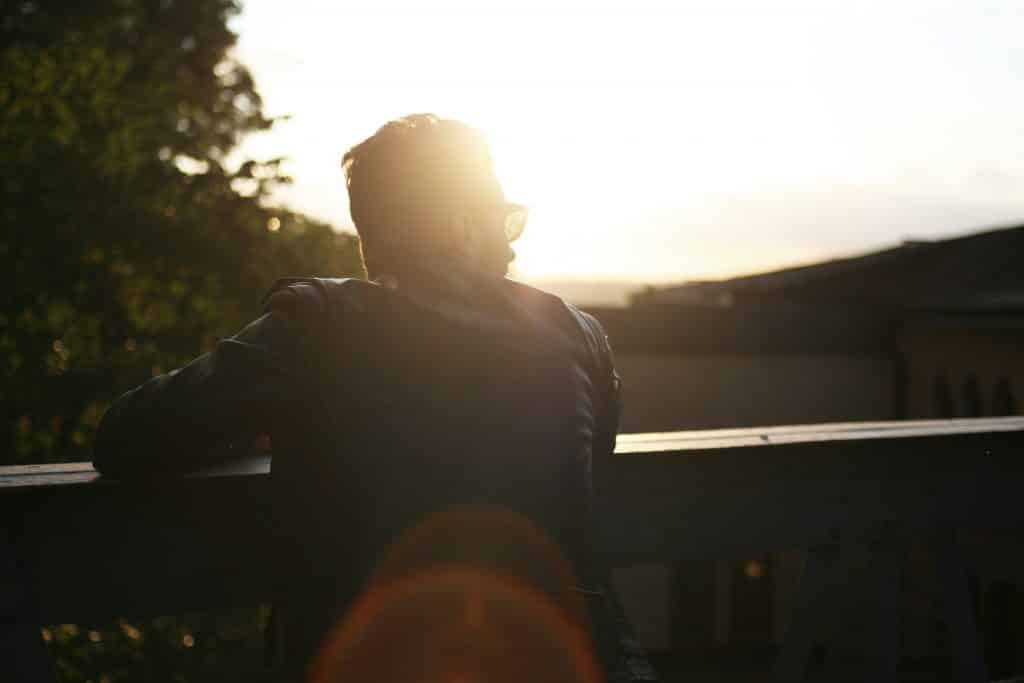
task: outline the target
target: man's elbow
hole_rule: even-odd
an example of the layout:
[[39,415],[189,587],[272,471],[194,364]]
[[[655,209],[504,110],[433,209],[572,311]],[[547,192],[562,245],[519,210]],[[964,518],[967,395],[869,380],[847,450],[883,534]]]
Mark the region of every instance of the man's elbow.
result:
[[138,425],[131,425],[123,414],[124,395],[114,402],[101,419],[97,429],[93,447],[92,466],[105,477],[121,478],[137,474],[139,464],[135,446],[136,441],[132,433]]
[[112,423],[111,414],[112,410],[108,410],[99,424],[94,442],[92,460],[93,467],[103,476],[118,478],[123,476],[123,443],[113,434],[114,430]]
[[96,448],[93,453],[92,464],[93,468],[100,474],[108,478],[122,478],[122,475],[117,465],[117,460],[109,455],[109,452]]
[[142,447],[138,440],[118,437],[105,437],[102,432],[98,432],[93,451],[92,464],[95,470],[105,477],[115,479],[146,478],[162,474],[168,469],[167,465],[159,454],[159,446]]

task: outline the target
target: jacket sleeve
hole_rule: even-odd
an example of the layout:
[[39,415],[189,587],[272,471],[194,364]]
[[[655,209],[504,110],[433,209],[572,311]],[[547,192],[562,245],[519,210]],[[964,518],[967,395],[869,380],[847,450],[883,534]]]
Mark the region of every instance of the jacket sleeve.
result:
[[614,453],[617,437],[621,423],[622,407],[622,380],[615,363],[614,354],[608,337],[602,327],[600,339],[604,382],[602,389],[604,397],[603,406],[603,413],[600,419],[599,431],[603,440],[606,457]]
[[243,455],[254,437],[266,432],[282,397],[295,395],[297,351],[304,326],[300,324],[299,300],[307,297],[296,296],[298,284],[272,290],[266,301],[265,313],[232,337],[219,341],[213,351],[200,356],[182,368],[152,379],[118,398],[101,420],[95,442],[93,464],[101,474],[118,478],[186,473]]
[[587,341],[593,364],[592,380],[594,384],[595,398],[595,417],[594,456],[599,459],[610,457],[614,452],[621,417],[622,405],[621,389],[622,381],[615,364],[614,354],[608,336],[603,327],[593,315],[580,311],[574,310],[587,333]]

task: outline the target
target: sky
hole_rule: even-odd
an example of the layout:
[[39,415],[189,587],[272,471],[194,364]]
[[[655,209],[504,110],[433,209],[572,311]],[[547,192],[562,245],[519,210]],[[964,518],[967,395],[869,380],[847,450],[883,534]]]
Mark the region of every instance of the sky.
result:
[[911,239],[933,239],[1024,222],[1024,80],[1023,2],[818,1],[811,2],[550,0],[431,2],[292,0],[246,0],[232,27],[240,35],[235,55],[252,70],[267,114],[291,116],[271,131],[249,137],[237,152],[242,157],[288,157],[287,169],[296,180],[273,200],[351,230],[339,157],[385,122],[409,113],[430,112],[468,122],[488,134],[507,197],[531,206],[530,224],[516,245],[515,275],[523,279],[609,279],[658,283],[725,277],[869,251]]

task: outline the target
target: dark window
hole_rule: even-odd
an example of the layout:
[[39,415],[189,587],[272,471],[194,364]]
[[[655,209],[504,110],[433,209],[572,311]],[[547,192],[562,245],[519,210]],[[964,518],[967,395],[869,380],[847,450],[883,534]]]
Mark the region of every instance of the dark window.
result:
[[979,383],[975,375],[971,373],[965,381],[962,389],[963,399],[963,407],[962,414],[966,417],[980,417],[984,415],[983,403]]
[[934,411],[935,417],[948,419],[955,417],[955,410],[951,387],[949,382],[944,373],[939,372],[935,378],[933,390]]
[[1017,404],[1013,389],[1008,378],[1004,376],[1000,378],[994,387],[992,405],[992,413],[996,416],[1011,416],[1017,414]]

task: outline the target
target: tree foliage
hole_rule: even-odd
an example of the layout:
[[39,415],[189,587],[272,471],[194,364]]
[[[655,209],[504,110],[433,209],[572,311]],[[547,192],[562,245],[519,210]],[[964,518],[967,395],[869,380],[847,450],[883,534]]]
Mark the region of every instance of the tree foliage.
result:
[[121,392],[204,351],[258,313],[260,294],[277,277],[288,275],[351,275],[361,273],[355,239],[300,215],[266,206],[266,198],[276,184],[288,181],[278,160],[247,161],[234,170],[227,157],[244,135],[271,127],[250,73],[231,56],[235,38],[227,22],[240,9],[234,0],[102,0],[96,3],[39,2],[4,3],[0,18],[0,268],[7,276],[0,297],[0,437],[6,445],[0,464],[87,459],[95,426],[109,402]]

